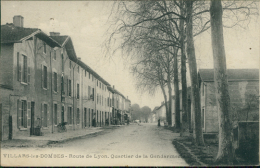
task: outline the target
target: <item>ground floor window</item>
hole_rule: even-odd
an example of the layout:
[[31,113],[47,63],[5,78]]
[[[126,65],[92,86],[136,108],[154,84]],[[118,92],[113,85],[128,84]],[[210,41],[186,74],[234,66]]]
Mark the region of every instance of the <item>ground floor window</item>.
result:
[[73,120],[72,109],[72,107],[68,107],[68,111],[67,115],[68,113],[67,117],[67,121],[69,125],[71,125]]
[[77,108],[77,112],[76,121],[77,124],[80,124],[80,112],[79,108]]
[[18,99],[17,103],[18,111],[17,115],[18,123],[17,122],[18,128],[21,127],[27,128],[27,104],[26,100],[19,101]]
[[57,109],[57,104],[54,104],[54,124],[57,125],[58,124],[58,120]]
[[48,118],[48,114],[47,116],[48,112],[48,110],[47,112],[48,108],[47,104],[44,104],[43,107],[43,127],[47,127],[49,125],[47,124]]

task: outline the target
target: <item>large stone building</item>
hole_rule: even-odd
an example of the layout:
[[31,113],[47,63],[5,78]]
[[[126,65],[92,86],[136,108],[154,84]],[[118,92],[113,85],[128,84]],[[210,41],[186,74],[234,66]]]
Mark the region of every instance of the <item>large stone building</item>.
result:
[[55,133],[59,132],[59,125],[66,123],[66,127],[68,131],[73,130],[84,129],[93,126],[103,126],[112,122],[112,111],[113,107],[111,102],[116,98],[117,102],[116,106],[118,111],[124,109],[125,97],[120,93],[120,102],[118,94],[114,96],[114,91],[109,90],[110,84],[77,57],[71,38],[68,36],[62,36],[56,32],[51,32],[49,36],[39,29],[29,28],[23,28],[23,16],[14,16],[14,23],[1,25],[0,85],[1,99],[0,97],[1,131],[1,140],[18,138],[20,136],[27,136],[39,134],[38,129],[43,134]]
[[[232,118],[233,126],[236,126],[237,122],[246,121],[259,121],[259,103],[257,108],[253,108],[253,101],[252,97],[259,95],[259,69],[228,69],[227,72],[229,93],[231,106]],[[199,75],[200,97],[201,105],[202,127],[204,133],[214,133],[218,132],[218,115],[216,98],[215,94],[214,77],[214,69],[200,69],[198,73]],[[251,104],[251,108],[247,106]]]

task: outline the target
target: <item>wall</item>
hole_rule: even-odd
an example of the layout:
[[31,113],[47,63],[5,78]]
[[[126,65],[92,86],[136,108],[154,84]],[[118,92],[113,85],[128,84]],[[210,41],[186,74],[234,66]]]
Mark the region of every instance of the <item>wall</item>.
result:
[[[259,81],[232,81],[234,82],[229,82],[229,91],[231,103],[232,111],[231,110],[232,114],[233,126],[237,120],[242,121],[244,121],[246,117],[246,110],[242,110],[246,105],[247,99],[247,95],[251,93],[253,93],[257,95],[259,94]],[[207,81],[206,86],[205,113],[205,132],[218,132],[218,116],[215,92],[214,82],[208,82]],[[258,121],[259,117],[259,108],[257,109],[249,110],[249,114],[248,121]]]
[[13,66],[14,68],[13,62],[14,58],[13,57],[14,52],[13,51],[13,44],[1,44],[1,48],[0,65],[0,83],[1,85],[5,85],[10,88],[14,87],[13,86],[13,80],[12,75],[13,77]]

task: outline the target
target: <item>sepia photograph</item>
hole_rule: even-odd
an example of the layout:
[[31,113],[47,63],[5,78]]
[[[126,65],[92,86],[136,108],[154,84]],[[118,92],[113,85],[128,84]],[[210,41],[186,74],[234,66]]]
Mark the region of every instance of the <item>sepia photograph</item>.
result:
[[206,166],[259,166],[259,96],[260,35],[259,13],[260,3],[256,0],[144,0],[115,0],[47,1],[1,0],[1,44],[0,67],[0,166],[6,167],[37,166],[119,166],[123,167],[136,166],[179,166],[183,167]]

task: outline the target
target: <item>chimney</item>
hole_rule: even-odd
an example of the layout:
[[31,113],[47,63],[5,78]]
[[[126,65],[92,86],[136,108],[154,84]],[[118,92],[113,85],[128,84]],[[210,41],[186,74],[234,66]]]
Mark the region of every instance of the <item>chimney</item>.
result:
[[24,18],[20,15],[15,15],[13,18],[13,22],[14,26],[19,27],[23,27]]
[[60,36],[60,32],[50,32],[50,36]]
[[81,57],[78,57],[78,60],[81,61]]

